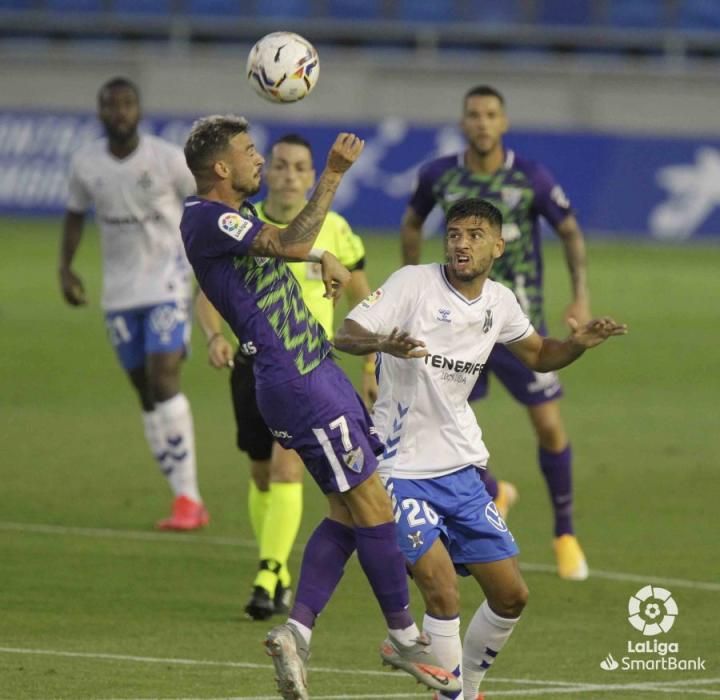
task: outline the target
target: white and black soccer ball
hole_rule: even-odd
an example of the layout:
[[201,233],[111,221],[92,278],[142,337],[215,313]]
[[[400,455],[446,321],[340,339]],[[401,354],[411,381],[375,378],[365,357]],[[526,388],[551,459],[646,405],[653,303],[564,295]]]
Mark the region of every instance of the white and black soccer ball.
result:
[[253,46],[249,54],[247,64],[247,77],[254,90],[265,99],[278,103],[291,103],[302,99],[309,94],[317,82],[319,74],[319,59],[317,51],[311,43],[300,35],[290,32],[274,32],[263,37]]

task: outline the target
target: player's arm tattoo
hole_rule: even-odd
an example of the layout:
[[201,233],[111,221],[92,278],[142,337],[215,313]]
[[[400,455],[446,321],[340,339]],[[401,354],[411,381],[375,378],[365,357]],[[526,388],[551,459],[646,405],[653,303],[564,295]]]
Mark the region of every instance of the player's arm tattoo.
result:
[[281,231],[280,238],[283,246],[299,243],[313,243],[326,216],[340,181],[340,178],[332,178],[323,177],[319,182],[311,198],[303,209],[287,227]]
[[373,333],[363,329],[359,334],[356,329],[357,324],[346,320],[343,326],[337,332],[333,342],[336,348],[341,351],[353,355],[368,355],[379,351],[383,340],[388,337],[386,335]]
[[321,177],[310,199],[305,206],[286,228],[282,229],[269,225],[263,226],[249,248],[249,255],[277,257],[288,259],[305,260],[309,253],[324,221],[340,181],[340,176],[325,172]]

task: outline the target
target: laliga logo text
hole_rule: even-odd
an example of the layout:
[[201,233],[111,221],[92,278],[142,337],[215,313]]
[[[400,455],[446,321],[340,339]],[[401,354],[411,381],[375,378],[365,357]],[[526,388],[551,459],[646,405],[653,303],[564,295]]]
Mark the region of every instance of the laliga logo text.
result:
[[[647,639],[643,641],[627,640],[626,654],[618,661],[610,654],[600,662],[601,669],[607,671],[624,670],[656,670],[672,671],[705,670],[706,659],[698,657],[690,659],[678,658],[680,651],[679,643]],[[678,615],[678,607],[669,590],[660,587],[647,585],[631,596],[628,602],[628,620],[634,629],[640,632],[646,637],[654,637],[668,632],[673,626]],[[643,655],[640,659],[635,655]]]

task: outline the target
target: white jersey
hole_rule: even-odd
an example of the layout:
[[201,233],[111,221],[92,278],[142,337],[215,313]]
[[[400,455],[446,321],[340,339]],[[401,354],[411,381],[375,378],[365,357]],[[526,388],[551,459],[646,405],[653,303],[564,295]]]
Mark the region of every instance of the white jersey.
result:
[[425,358],[401,359],[385,354],[380,355],[379,396],[374,409],[373,420],[385,445],[379,468],[383,476],[416,479],[440,477],[471,465],[486,466],[489,455],[474,413],[468,402],[468,397],[495,343],[511,343],[528,337],[535,331],[511,290],[491,280],[485,280],[481,296],[469,301],[450,285],[441,264],[402,267],[377,290],[351,312],[348,317],[373,333],[389,333],[396,327],[425,342],[429,353]]
[[195,192],[195,183],[180,148],[155,136],[143,134],[135,151],[122,160],[109,153],[107,139],[97,140],[82,147],[73,157],[69,182],[68,211],[85,214],[93,205],[100,230],[103,261],[103,282],[102,305],[105,310],[118,310],[153,305],[168,301],[186,299],[190,297],[191,273],[184,251],[179,230],[184,198]]

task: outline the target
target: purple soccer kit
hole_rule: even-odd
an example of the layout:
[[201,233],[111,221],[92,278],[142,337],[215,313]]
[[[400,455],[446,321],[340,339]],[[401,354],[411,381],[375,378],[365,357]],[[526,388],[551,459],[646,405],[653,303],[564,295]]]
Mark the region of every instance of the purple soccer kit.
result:
[[[362,483],[377,469],[377,457],[383,448],[363,403],[349,381],[330,355],[331,347],[322,328],[306,307],[297,281],[283,259],[249,256],[250,245],[265,223],[258,219],[252,206],[246,203],[239,211],[224,204],[195,197],[187,198],[180,227],[186,252],[202,290],[239,339],[245,353],[253,355],[258,407],[269,429],[283,447],[296,450],[324,493],[345,492]],[[394,521],[374,527],[352,528],[327,519],[320,524],[307,543],[292,618],[311,628],[342,576],[344,565],[355,549],[390,629],[404,629],[413,623],[407,608],[409,599],[403,559],[396,540]]]
[[283,259],[247,256],[248,248],[264,224],[249,206],[241,213],[224,204],[193,197],[186,201],[181,230],[187,253],[201,288],[236,335],[245,352],[253,355],[258,407],[270,431],[283,447],[297,450],[315,480],[324,492],[342,492],[360,483],[374,471],[377,463],[375,456],[382,448],[363,403],[347,378],[330,356],[331,346],[321,326],[312,315],[302,299],[299,286]]

